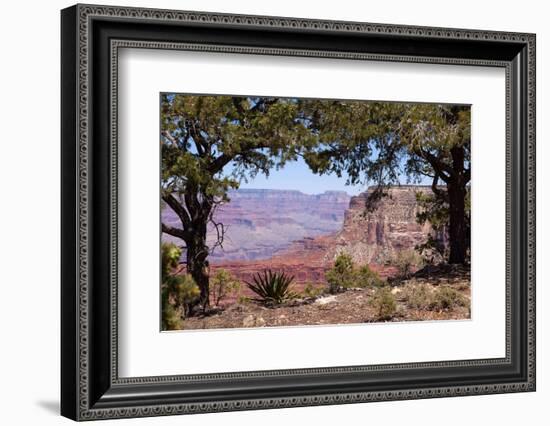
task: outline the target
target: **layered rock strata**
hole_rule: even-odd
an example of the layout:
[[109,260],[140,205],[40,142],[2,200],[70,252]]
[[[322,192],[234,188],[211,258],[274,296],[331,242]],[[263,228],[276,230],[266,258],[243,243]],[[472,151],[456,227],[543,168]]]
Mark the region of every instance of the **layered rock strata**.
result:
[[[229,193],[230,202],[220,207],[215,215],[215,221],[224,224],[226,231],[222,249],[217,247],[210,257],[212,263],[228,262],[238,260],[251,260],[267,259],[289,248],[295,240],[329,234],[338,231],[342,227],[345,212],[349,206],[350,196],[344,191],[327,191],[321,194],[312,195],[293,190],[247,189],[240,189]],[[162,212],[162,221],[176,227],[181,226],[179,220],[170,208],[166,207]],[[211,247],[215,246],[216,236],[216,229],[209,229],[208,242]],[[167,235],[163,235],[163,240],[179,242]]]
[[368,264],[384,277],[395,273],[395,268],[386,265],[402,251],[413,250],[418,245],[425,243],[430,235],[445,244],[445,233],[435,233],[429,223],[419,224],[416,219],[419,208],[416,196],[417,192],[429,192],[432,188],[421,186],[401,186],[389,188],[387,195],[367,210],[367,192],[351,198],[340,230],[331,234],[314,237],[305,237],[293,242],[286,250],[280,251],[269,259],[246,262],[225,262],[219,266],[227,269],[242,280],[250,280],[254,274],[265,269],[281,270],[295,276],[296,283],[315,282],[323,282],[325,271],[333,265],[334,260],[339,253],[348,253],[358,265]]

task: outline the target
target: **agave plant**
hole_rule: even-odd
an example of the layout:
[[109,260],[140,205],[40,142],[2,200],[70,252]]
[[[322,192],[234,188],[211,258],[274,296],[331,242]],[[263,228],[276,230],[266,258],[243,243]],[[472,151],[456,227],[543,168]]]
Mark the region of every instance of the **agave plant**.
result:
[[260,297],[254,300],[262,302],[266,304],[280,304],[287,300],[294,298],[296,294],[290,290],[290,285],[294,279],[294,276],[289,276],[282,272],[273,272],[270,270],[264,270],[263,273],[259,273],[253,276],[253,282],[245,282],[250,289]]

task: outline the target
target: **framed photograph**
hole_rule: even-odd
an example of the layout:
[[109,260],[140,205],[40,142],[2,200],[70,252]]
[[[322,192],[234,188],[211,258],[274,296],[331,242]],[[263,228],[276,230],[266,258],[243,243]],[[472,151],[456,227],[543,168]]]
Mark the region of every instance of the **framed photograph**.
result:
[[62,342],[61,413],[76,420],[150,416],[529,391],[535,391],[535,35],[517,33],[84,5],[77,5],[61,11],[62,85]]

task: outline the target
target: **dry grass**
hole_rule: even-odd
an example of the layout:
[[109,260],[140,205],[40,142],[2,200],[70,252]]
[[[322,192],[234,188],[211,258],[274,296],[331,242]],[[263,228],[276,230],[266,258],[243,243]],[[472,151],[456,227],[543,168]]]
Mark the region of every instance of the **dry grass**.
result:
[[425,271],[421,271],[394,287],[356,289],[333,295],[316,295],[295,300],[276,307],[266,307],[244,298],[220,311],[214,312],[210,315],[187,318],[184,322],[184,329],[238,328],[255,327],[315,325],[344,324],[389,321],[395,322],[406,321],[447,320],[470,319],[470,281],[469,272],[465,267],[459,270],[455,268],[452,272],[437,271],[431,276],[426,276]]

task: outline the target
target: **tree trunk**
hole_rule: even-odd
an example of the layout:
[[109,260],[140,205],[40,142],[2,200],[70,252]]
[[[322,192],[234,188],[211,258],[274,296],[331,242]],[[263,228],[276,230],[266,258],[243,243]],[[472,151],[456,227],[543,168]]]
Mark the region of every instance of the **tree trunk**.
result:
[[190,241],[186,242],[187,248],[186,259],[187,257],[187,270],[196,283],[200,290],[199,303],[203,310],[206,310],[209,306],[209,276],[207,256],[208,256],[208,247],[206,244],[206,225],[199,224],[197,232],[192,233]]
[[464,163],[464,148],[461,146],[454,146],[451,151],[453,174],[447,183],[447,187],[449,200],[449,232],[450,246],[449,263],[454,264],[465,264],[469,238],[465,207],[466,191],[467,178],[465,174]]
[[202,307],[203,311],[209,308],[209,266],[208,262],[209,248],[207,245],[207,227],[210,220],[213,204],[201,191],[198,185],[193,185],[189,184],[185,196],[185,207],[181,206],[181,201],[176,200],[173,196],[167,195],[163,196],[163,199],[179,217],[182,225],[181,229],[170,226],[163,223],[162,230],[168,234],[182,239],[185,243],[187,271],[191,276],[199,288],[200,294],[198,301],[190,305],[190,310],[198,304]]
[[449,263],[454,264],[463,264],[466,262],[467,252],[468,231],[466,222],[465,207],[466,188],[462,185],[455,183],[449,183],[447,187],[449,199],[449,242],[450,248]]
[[208,308],[210,300],[210,296],[208,267],[208,263],[206,259],[208,255],[208,248],[206,245],[206,235],[204,236],[195,234],[192,238],[193,240],[191,244],[187,243],[187,272],[192,276],[200,290],[199,303],[204,311]]

